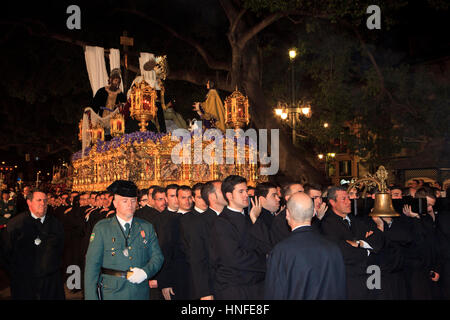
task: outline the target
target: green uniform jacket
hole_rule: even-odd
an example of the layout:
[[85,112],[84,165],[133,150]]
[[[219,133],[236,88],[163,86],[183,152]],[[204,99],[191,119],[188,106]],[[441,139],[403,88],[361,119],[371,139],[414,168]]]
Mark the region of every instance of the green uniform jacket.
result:
[[[164,259],[158,243],[158,240],[152,224],[144,220],[134,217],[132,222],[128,244],[128,258],[122,253],[125,248],[125,240],[119,223],[116,217],[112,217],[99,221],[95,226],[91,235],[88,250],[86,255],[85,278],[85,300],[98,300],[97,289],[97,283],[101,285],[104,300],[149,300],[149,286],[148,279],[152,278],[160,269]],[[126,271],[134,267],[142,268],[147,273],[147,279],[139,284],[134,284],[123,278],[110,275],[101,274],[101,267],[121,271]]]

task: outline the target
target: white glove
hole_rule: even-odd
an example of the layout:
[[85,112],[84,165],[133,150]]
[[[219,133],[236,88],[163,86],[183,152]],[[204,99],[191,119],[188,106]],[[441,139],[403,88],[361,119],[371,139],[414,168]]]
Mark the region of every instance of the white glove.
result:
[[147,275],[143,269],[138,268],[134,267],[136,268],[131,268],[130,271],[134,273],[127,279],[132,283],[139,284],[145,280],[147,279]]

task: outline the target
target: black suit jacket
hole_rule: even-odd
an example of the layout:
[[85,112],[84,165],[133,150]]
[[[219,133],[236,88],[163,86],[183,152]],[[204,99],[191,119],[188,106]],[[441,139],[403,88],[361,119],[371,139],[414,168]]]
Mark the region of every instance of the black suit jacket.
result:
[[249,217],[238,212],[232,211],[226,207],[215,221],[212,231],[211,246],[210,251],[212,255],[214,274],[214,288],[216,299],[235,299],[239,300],[254,299],[261,299],[265,274],[266,264],[266,256],[270,250],[270,246],[257,238],[252,234],[255,230]]
[[275,300],[305,300],[309,299],[313,300],[326,299],[346,299],[346,294],[345,267],[343,257],[337,245],[328,240],[318,233],[314,231],[311,226],[305,226],[294,230],[288,238],[277,244],[270,254],[267,263],[267,271],[265,283],[265,298]]
[[[366,249],[359,247],[353,247],[345,240],[364,240],[372,247],[374,252],[379,252],[384,244],[384,234],[372,225],[369,224],[367,219],[372,218],[361,218],[349,215],[348,216],[351,220],[351,227],[349,228],[340,216],[334,213],[331,207],[322,219],[321,224],[321,230],[323,235],[330,240],[338,245],[342,253],[346,267],[347,279],[347,295],[349,299],[370,299],[371,297],[366,284],[367,276],[368,278],[367,270],[369,259],[368,253]],[[366,232],[373,231],[373,233],[369,238],[365,238]]]
[[[53,216],[47,214],[44,223],[34,219],[28,211],[20,214],[13,218],[8,222],[7,227],[2,236],[2,254],[11,278],[11,295],[12,299],[24,299],[28,300],[41,299],[64,299],[64,289],[60,272],[63,253],[64,239],[64,232],[62,224]],[[38,237],[41,241],[39,245],[34,244]]]
[[188,260],[190,266],[192,282],[192,298],[197,299],[214,294],[213,285],[213,276],[211,263],[210,242],[213,236],[212,229],[214,222],[218,217],[215,211],[209,208],[204,212],[198,214],[192,221],[192,237],[190,237]]

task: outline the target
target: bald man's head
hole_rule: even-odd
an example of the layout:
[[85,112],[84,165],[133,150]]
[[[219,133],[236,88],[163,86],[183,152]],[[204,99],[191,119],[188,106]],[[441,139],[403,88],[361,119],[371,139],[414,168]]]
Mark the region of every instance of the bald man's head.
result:
[[289,224],[292,229],[299,225],[310,224],[314,213],[314,205],[313,200],[309,196],[302,192],[300,192],[292,195],[289,199],[287,203],[287,207],[286,218]]

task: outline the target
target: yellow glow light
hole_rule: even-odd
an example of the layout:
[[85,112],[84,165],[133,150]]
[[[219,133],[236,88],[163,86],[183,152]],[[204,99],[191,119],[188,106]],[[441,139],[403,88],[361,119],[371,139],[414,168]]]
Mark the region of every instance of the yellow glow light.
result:
[[289,52],[289,56],[291,59],[295,59],[297,53],[295,49],[290,49]]
[[284,120],[287,119],[288,114],[284,112],[281,114],[281,118]]

